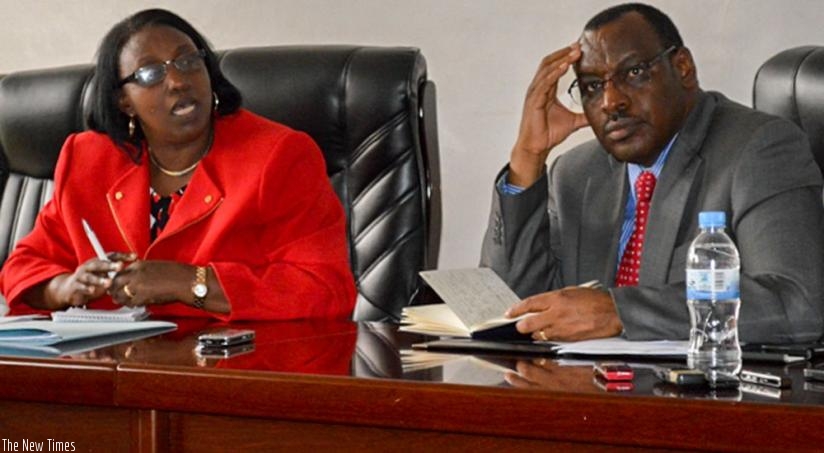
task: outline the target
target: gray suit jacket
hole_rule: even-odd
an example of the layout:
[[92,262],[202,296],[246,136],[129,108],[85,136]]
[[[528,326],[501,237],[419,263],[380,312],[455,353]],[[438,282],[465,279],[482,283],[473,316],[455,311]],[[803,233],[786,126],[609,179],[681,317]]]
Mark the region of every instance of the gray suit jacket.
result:
[[[816,340],[823,333],[824,211],[822,204],[822,176],[813,159],[806,137],[793,123],[736,104],[717,93],[702,93],[670,152],[655,189],[650,210],[638,286],[610,289],[628,339],[686,339],[689,335],[689,318],[685,298],[685,266],[688,247],[698,231],[697,220],[699,211],[726,211],[728,232],[738,246],[741,257],[741,306],[739,320],[739,338],[751,342],[780,342]],[[558,156],[547,175],[516,197],[494,192],[490,219],[483,246],[481,265],[491,267],[522,297],[596,279],[611,287],[616,273],[619,236],[629,189],[625,164],[614,159],[594,140]]]

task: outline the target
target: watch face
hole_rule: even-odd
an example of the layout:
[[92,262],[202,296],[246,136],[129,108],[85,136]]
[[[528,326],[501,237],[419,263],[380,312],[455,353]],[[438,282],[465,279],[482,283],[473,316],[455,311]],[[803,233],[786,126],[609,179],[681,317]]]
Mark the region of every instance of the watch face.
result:
[[193,293],[196,297],[201,298],[205,297],[207,295],[208,289],[207,285],[202,283],[198,283],[193,286]]

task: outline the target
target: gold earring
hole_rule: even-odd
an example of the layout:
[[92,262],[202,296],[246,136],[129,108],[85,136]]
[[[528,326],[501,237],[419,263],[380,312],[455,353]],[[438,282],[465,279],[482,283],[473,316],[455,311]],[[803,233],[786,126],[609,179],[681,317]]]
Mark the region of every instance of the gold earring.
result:
[[134,138],[136,127],[134,116],[130,116],[130,118],[128,124],[128,132],[129,138]]
[[213,92],[214,106],[213,105],[215,113],[216,112],[218,111],[219,103],[219,99],[217,94],[215,93],[217,92]]

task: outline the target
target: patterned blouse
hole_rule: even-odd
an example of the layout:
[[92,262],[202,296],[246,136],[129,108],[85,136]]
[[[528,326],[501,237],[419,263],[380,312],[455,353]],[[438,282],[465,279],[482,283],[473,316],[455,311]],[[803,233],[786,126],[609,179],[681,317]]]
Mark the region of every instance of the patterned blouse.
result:
[[151,201],[150,214],[150,227],[151,241],[154,241],[159,234],[163,229],[167,223],[177,203],[183,195],[187,186],[185,185],[169,195],[164,197],[157,193],[154,189],[150,187],[150,197]]

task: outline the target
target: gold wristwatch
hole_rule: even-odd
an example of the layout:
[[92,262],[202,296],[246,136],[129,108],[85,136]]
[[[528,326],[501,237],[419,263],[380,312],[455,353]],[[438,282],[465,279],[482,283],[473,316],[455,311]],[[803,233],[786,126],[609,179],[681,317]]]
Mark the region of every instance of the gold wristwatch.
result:
[[192,285],[192,293],[194,297],[193,306],[199,309],[203,309],[205,303],[205,299],[208,294],[207,275],[207,267],[198,266],[196,269],[195,279]]

